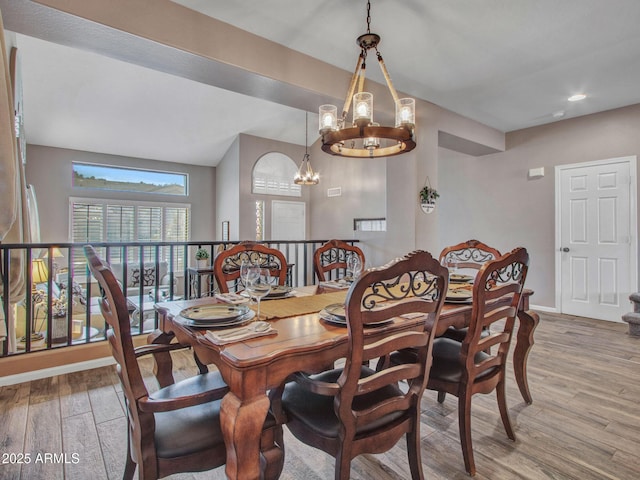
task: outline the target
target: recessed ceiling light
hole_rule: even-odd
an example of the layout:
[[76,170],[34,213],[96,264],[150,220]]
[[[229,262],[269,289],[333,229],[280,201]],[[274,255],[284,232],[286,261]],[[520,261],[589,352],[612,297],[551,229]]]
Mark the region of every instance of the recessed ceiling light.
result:
[[586,98],[586,94],[585,94],[579,93],[581,94],[576,94],[569,97],[568,98],[567,100],[573,102],[582,100]]
[[565,112],[563,111],[557,111],[552,114],[552,116],[555,118],[560,118],[564,116],[565,114]]

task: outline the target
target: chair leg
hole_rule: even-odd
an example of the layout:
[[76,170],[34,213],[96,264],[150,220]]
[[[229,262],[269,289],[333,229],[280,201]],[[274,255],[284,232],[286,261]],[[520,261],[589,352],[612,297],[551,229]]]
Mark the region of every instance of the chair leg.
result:
[[198,368],[200,374],[204,374],[209,372],[208,366],[202,363],[194,350],[193,353],[194,360]]
[[505,384],[504,380],[499,382],[496,388],[496,393],[498,405],[503,425],[507,434],[508,438],[515,441],[516,439],[515,433],[512,427],[508,410],[506,400]]
[[475,462],[474,459],[471,434],[471,406],[472,394],[465,392],[458,398],[459,427],[460,439],[465,466],[465,468],[469,475],[474,476],[476,472]]
[[123,480],[132,480],[136,469],[136,465],[132,458],[131,453],[131,439],[130,434],[131,436],[129,421],[127,417],[127,437],[126,454],[125,469],[123,475]]
[[335,459],[335,480],[350,480],[350,472],[351,460],[350,456],[345,453],[344,448],[344,444],[340,449]]
[[416,420],[417,422],[412,430],[406,433],[407,451],[410,469],[412,480],[423,480],[424,476],[422,468],[420,443],[419,424],[420,420],[419,415],[419,409]]
[[446,396],[446,392],[442,391],[438,391],[437,395],[437,399],[438,403],[444,403]]

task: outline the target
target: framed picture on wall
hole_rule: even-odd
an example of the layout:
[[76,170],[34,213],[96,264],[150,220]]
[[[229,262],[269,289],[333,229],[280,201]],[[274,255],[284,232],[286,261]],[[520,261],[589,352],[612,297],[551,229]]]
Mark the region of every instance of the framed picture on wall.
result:
[[230,226],[229,225],[229,221],[223,221],[222,224],[222,241],[225,242],[229,241],[229,230]]

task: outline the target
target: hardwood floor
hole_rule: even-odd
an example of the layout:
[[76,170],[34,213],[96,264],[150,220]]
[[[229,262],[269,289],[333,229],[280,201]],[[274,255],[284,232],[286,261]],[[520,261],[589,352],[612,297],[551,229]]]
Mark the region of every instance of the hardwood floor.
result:
[[[524,479],[639,479],[638,457],[640,453],[640,339],[626,335],[627,325],[559,315],[542,314],[529,361],[530,382],[534,403],[525,405],[511,374],[507,393],[512,421],[517,435],[516,443],[508,440],[501,423],[494,394],[474,396],[472,425],[475,456],[479,480]],[[125,421],[119,382],[113,366],[0,388],[0,433],[0,479],[46,480],[65,479],[94,480],[122,478],[126,442]],[[436,393],[427,391],[423,399],[422,449],[425,477],[431,479],[466,479],[458,435],[457,399],[449,395],[443,405],[436,403]],[[282,479],[322,480],[333,477],[333,458],[299,443],[285,430],[286,459]],[[403,441],[383,455],[363,455],[352,462],[352,479],[401,480],[410,478]],[[195,374],[190,355],[183,352],[175,357],[180,377]],[[174,475],[172,479],[224,479],[224,469],[220,468],[209,473]],[[30,463],[20,465],[10,454],[30,454]],[[150,363],[144,367],[150,373]]]

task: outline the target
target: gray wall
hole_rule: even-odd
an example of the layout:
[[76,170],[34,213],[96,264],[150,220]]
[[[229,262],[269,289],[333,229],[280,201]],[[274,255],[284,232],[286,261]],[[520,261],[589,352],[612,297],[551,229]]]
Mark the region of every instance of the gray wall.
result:
[[[356,232],[353,228],[353,218],[382,218],[387,216],[387,171],[387,160],[383,158],[377,159],[340,158],[329,155],[322,151],[319,140],[313,147],[311,158],[313,168],[320,173],[320,185],[307,187],[311,195],[311,207],[313,212],[311,230],[311,237],[317,239],[346,238],[356,238],[362,241],[361,247],[367,260],[367,266],[374,266],[384,264],[384,255],[381,245],[386,237],[386,232]],[[341,197],[327,197],[327,189],[341,187]]]
[[216,168],[216,187],[215,191],[216,197],[217,240],[222,240],[222,230],[221,226],[223,221],[229,221],[229,240],[236,241],[240,239],[239,229],[240,231],[239,197],[240,193],[239,186],[239,138],[236,138]]
[[[473,238],[479,239],[503,251],[508,251],[518,246],[526,246],[531,256],[530,271],[526,285],[536,292],[531,300],[533,304],[555,308],[555,193],[554,166],[640,154],[640,105],[632,106],[508,133],[506,137],[507,147],[506,152],[480,157],[472,157],[443,149],[438,150],[438,189],[441,196],[436,210],[439,226],[441,247]],[[527,179],[528,169],[545,166],[545,177],[538,179]]]
[[[41,242],[58,242],[63,243],[69,241],[69,197],[104,198],[111,198],[170,203],[191,203],[191,239],[196,240],[211,240],[215,234],[215,168],[205,167],[118,156],[33,145],[27,145],[26,181],[35,187],[39,207],[41,238]],[[189,174],[189,194],[186,198],[163,195],[138,194],[131,192],[115,192],[77,188],[72,187],[72,161],[83,162],[185,173]]]

